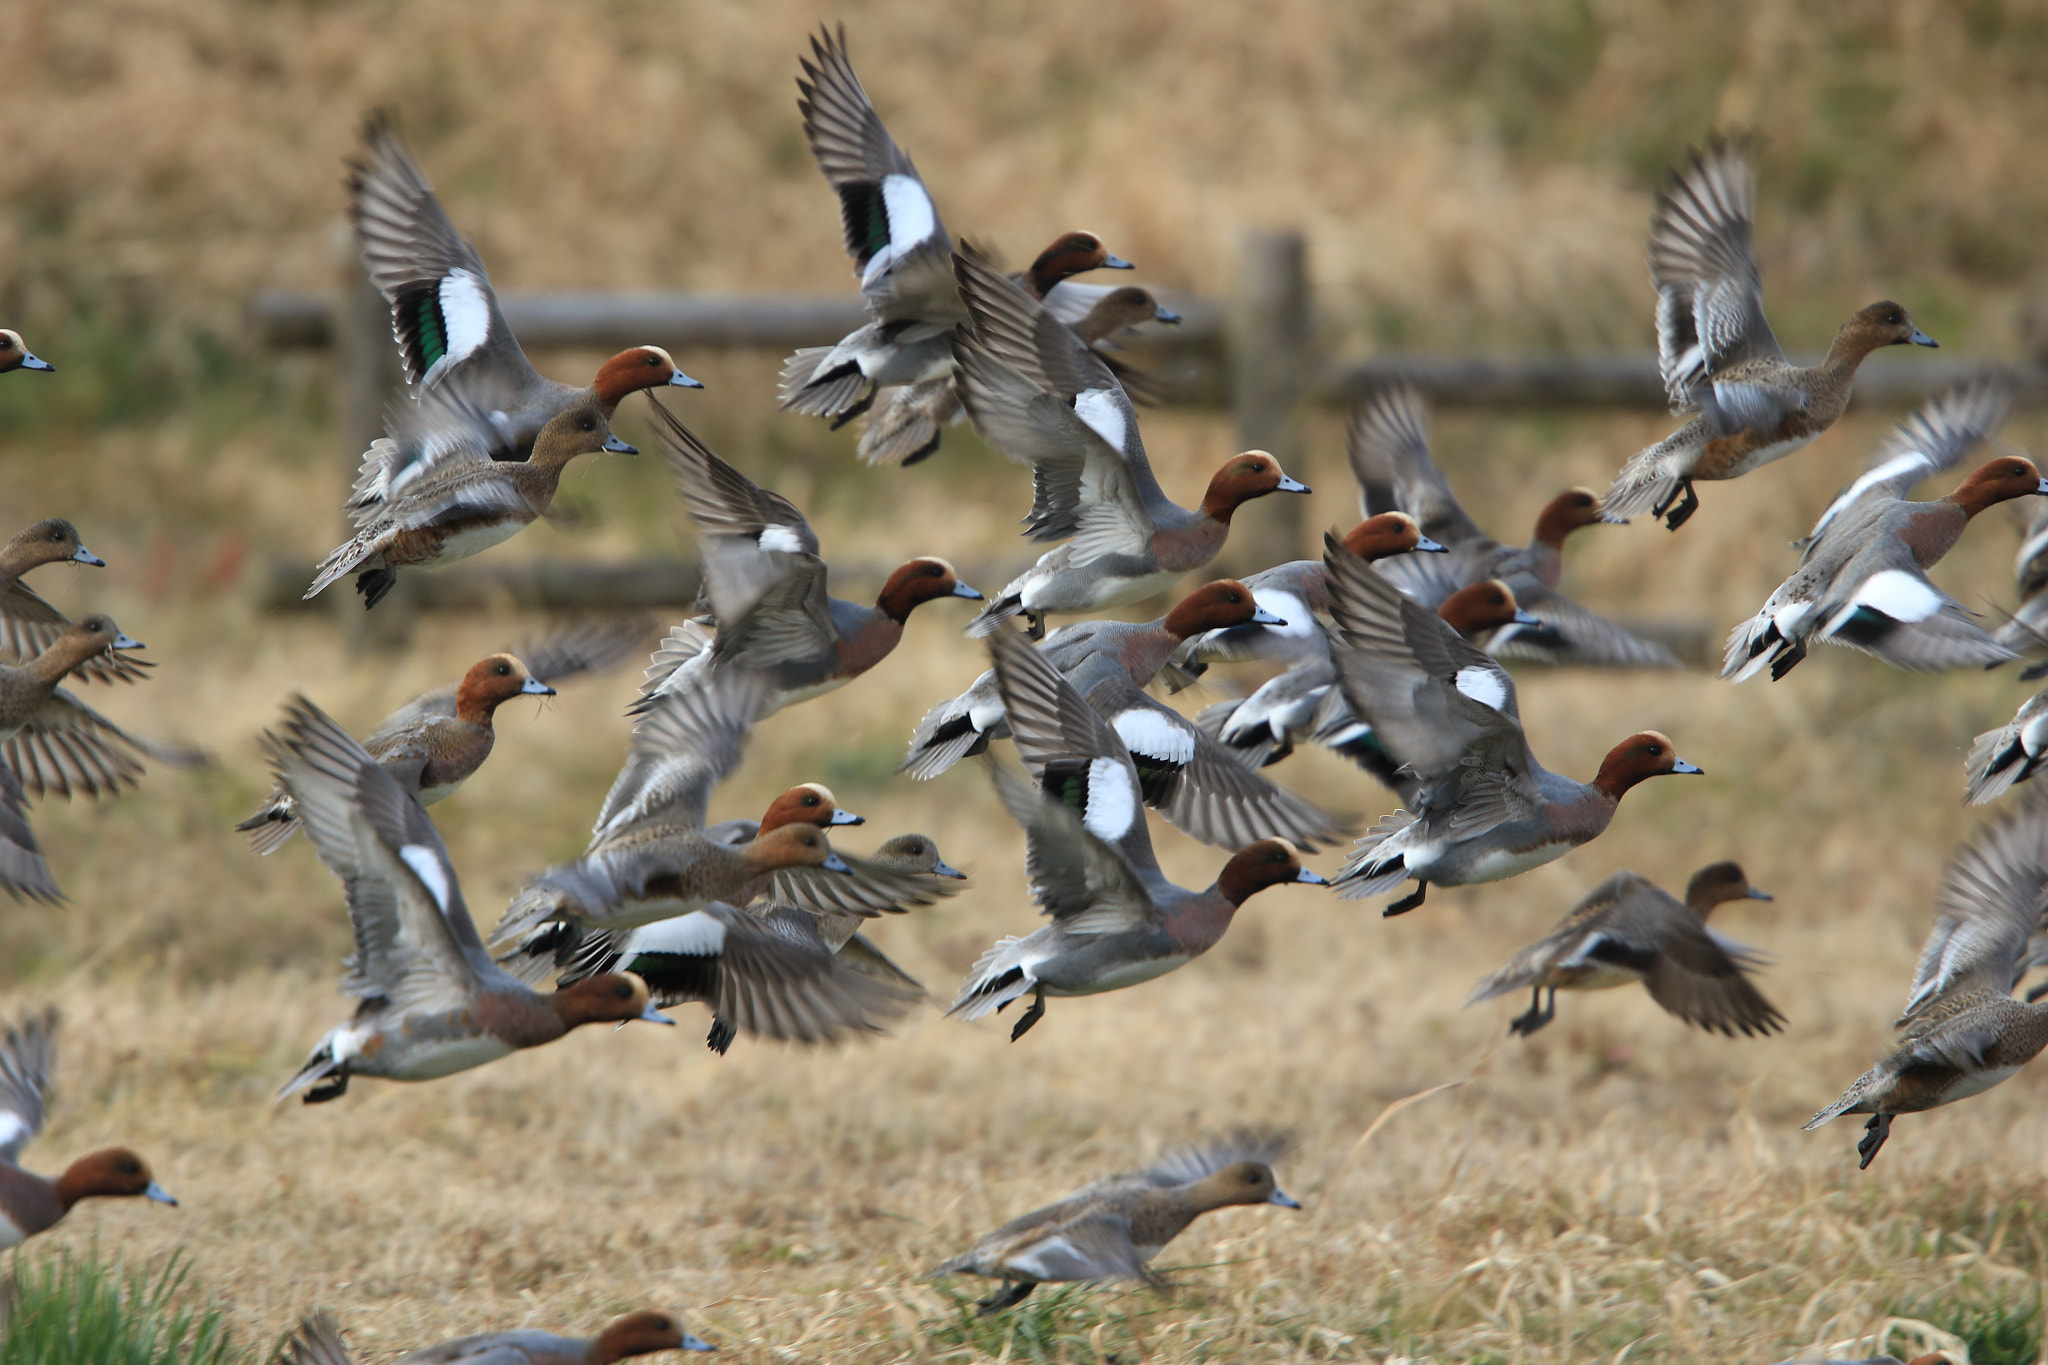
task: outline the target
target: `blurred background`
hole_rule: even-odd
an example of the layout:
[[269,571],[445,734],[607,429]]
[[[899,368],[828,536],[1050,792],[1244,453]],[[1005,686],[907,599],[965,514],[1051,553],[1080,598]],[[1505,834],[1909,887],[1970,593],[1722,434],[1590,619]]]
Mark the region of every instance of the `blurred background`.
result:
[[[1305,1224],[1236,1213],[1214,1293],[1159,1310],[1270,1357],[1573,1359],[1663,1333],[1635,1358],[1718,1359],[1872,1332],[1886,1317],[2006,1311],[2044,1266],[2042,1078],[1901,1126],[1871,1173],[1856,1176],[1848,1127],[1795,1131],[1885,1046],[1949,848],[1981,819],[1959,808],[1962,750],[2026,696],[2010,673],[1920,679],[1820,649],[1788,682],[1731,688],[1707,675],[1520,674],[1529,732],[1548,766],[1581,777],[1628,730],[1662,727],[1709,777],[1639,788],[1602,841],[1512,883],[1440,894],[1402,921],[1302,890],[1255,901],[1211,960],[1134,993],[1055,1006],[1026,1045],[925,1017],[906,1039],[818,1057],[744,1043],[714,1064],[686,1037],[590,1037],[429,1087],[360,1086],[337,1111],[271,1110],[265,1097],[346,1006],[325,987],[349,939],[337,887],[302,843],[259,862],[229,830],[268,786],[253,738],[297,688],[357,728],[546,621],[507,596],[374,635],[351,593],[287,607],[275,582],[336,544],[357,455],[333,350],[285,344],[251,312],[264,294],[344,296],[353,270],[340,165],[367,110],[389,108],[500,292],[632,289],[855,296],[833,198],[809,157],[795,107],[796,60],[820,22],[845,22],[855,67],[954,232],[1022,262],[1064,228],[1091,228],[1170,300],[1211,301],[1233,334],[1250,234],[1301,233],[1315,355],[1646,356],[1654,342],[1643,233],[1665,171],[1716,127],[1762,130],[1757,241],[1772,324],[1794,356],[1817,355],[1855,307],[1897,298],[1944,349],[1878,357],[1866,374],[1958,359],[2030,364],[2048,342],[2047,11],[2001,0],[1647,5],[1635,0],[960,5],[160,0],[42,4],[0,2],[8,154],[0,158],[0,313],[58,373],[0,377],[0,532],[67,515],[110,568],[41,570],[32,583],[65,611],[106,610],[163,665],[144,686],[87,690],[121,724],[211,746],[222,766],[198,777],[155,771],[120,801],[40,805],[34,819],[71,904],[0,907],[0,1007],[66,1002],[64,1093],[37,1163],[117,1138],[147,1147],[186,1209],[94,1211],[141,1251],[184,1242],[258,1335],[320,1298],[382,1346],[665,1295],[767,1359],[996,1351],[1001,1341],[934,1342],[929,1291],[893,1288],[968,1233],[1205,1125],[1262,1117],[1302,1129],[1324,1209]],[[796,780],[826,780],[880,838],[922,828],[977,885],[876,935],[942,999],[988,941],[1031,927],[1017,837],[971,764],[927,788],[891,774],[916,716],[984,666],[959,608],[931,605],[876,674],[766,726],[713,815],[747,814]],[[961,427],[913,470],[859,466],[852,432],[774,411],[779,350],[676,349],[707,390],[667,400],[728,459],[811,512],[843,597],[866,598],[900,557],[942,553],[988,592],[1033,558],[1012,534],[1029,482]],[[1676,890],[1694,866],[1732,855],[1780,899],[1723,927],[1778,954],[1762,985],[1794,1021],[1783,1039],[1734,1043],[1689,1032],[1634,995],[1570,1000],[1536,1041],[1503,1043],[1506,1010],[1457,1011],[1470,982],[1623,865]],[[1711,486],[1686,530],[1596,528],[1573,542],[1564,588],[1593,609],[1717,642],[1794,564],[1786,549],[1902,411],[1866,403],[1808,451],[1737,484]],[[623,749],[631,668],[500,713],[498,754],[437,817],[485,926],[526,871],[576,852]],[[1657,411],[1531,408],[1439,414],[1436,456],[1480,525],[1512,542],[1557,488],[1606,479],[1670,423]],[[634,398],[616,425],[650,455],[579,462],[563,484],[577,527],[537,526],[479,564],[686,561],[689,533]],[[1141,414],[1167,492],[1187,502],[1240,440],[1230,411],[1211,404]],[[1291,554],[1356,516],[1336,405],[1301,412],[1289,468],[1316,487]],[[1988,515],[1935,577],[1995,621],[2027,508]],[[1394,803],[1343,764],[1304,754],[1273,775],[1365,820]],[[1397,1120],[1356,1160],[1349,1145],[1389,1100],[1470,1074],[1475,1083]],[[1222,859],[1154,822],[1169,873],[1200,886]],[[586,383],[603,350],[534,350],[544,374]],[[1271,499],[1239,515],[1239,547],[1278,547]],[[492,1175],[590,1161],[600,1188]],[[1142,1354],[1195,1359],[1203,1333],[1175,1326]],[[1124,1295],[1117,1332],[1158,1331],[1146,1300]],[[2003,439],[2043,450],[2039,410],[2023,410]],[[1257,681],[1212,675],[1196,705]]]

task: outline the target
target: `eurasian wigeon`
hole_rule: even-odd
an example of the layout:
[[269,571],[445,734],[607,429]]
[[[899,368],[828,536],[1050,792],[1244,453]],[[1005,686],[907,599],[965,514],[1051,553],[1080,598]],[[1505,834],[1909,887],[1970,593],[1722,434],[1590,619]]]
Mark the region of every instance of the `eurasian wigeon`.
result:
[[[852,67],[842,27],[812,36],[810,57],[800,59],[799,108],[813,157],[840,200],[845,249],[855,263],[870,321],[834,345],[798,349],[784,363],[779,389],[783,410],[833,418],[835,427],[866,411],[882,388],[944,380],[952,364],[945,339],[954,326],[968,320],[951,273],[953,246],[929,193],[907,154],[893,141]],[[868,429],[858,452],[871,463],[917,461],[936,450],[943,422],[918,421],[916,409],[944,406],[936,393],[914,399],[914,408]],[[1075,231],[1056,239],[1021,277],[1038,297],[1069,275],[1098,268],[1128,268],[1091,233]]]
[[1809,1131],[1842,1114],[1870,1114],[1865,1136],[1858,1142],[1859,1167],[1866,1169],[1887,1138],[1895,1115],[1923,1111],[1982,1093],[2012,1076],[2048,1045],[2048,1003],[2020,1002],[2010,994],[2030,962],[2030,946],[2040,926],[2040,898],[2048,877],[2048,798],[2035,788],[2021,806],[1987,825],[1951,859],[1936,897],[1937,918],[1917,964],[1907,1006],[1894,1026],[1901,1030],[1899,1047],[1804,1125]]
[[1733,479],[1800,449],[1833,425],[1847,406],[1858,366],[1870,352],[1891,345],[1937,346],[1895,301],[1879,301],[1859,310],[1843,324],[1822,363],[1808,368],[1787,361],[1764,315],[1759,274],[1752,252],[1755,187],[1749,140],[1716,135],[1683,171],[1675,171],[1653,214],[1649,247],[1651,275],[1659,294],[1657,312],[1660,366],[1674,413],[1698,411],[1680,430],[1628,460],[1603,501],[1603,517],[1620,522],[1647,511],[1675,531],[1698,506],[1695,481]]
[[1125,1279],[1160,1284],[1148,1264],[1201,1214],[1232,1206],[1270,1204],[1297,1210],[1302,1206],[1279,1190],[1271,1165],[1290,1149],[1285,1138],[1244,1132],[1171,1151],[1151,1167],[1098,1181],[1056,1203],[1015,1218],[980,1239],[971,1250],[936,1267],[930,1279],[964,1272],[1000,1281],[999,1289],[977,1305],[983,1317],[1019,1303],[1041,1283]]
[[[374,443],[364,458],[354,492],[346,506],[359,530],[325,559],[303,598],[311,599],[340,578],[352,573],[367,610],[393,588],[399,568],[440,566],[477,554],[508,539],[550,510],[565,466],[576,457],[601,452],[638,453],[613,435],[598,401],[584,398],[560,410],[536,435],[530,456],[520,461],[497,461],[492,452],[504,446],[490,415],[445,386],[428,390],[418,403],[394,411],[389,421],[400,434]],[[405,452],[418,446],[426,451],[422,458],[406,463]]]
[[2030,780],[2048,759],[2048,688],[2025,701],[2009,723],[1977,735],[1965,760],[1966,789],[1965,799],[1968,804],[1985,804],[1995,799],[2016,783]]
[[1159,868],[1145,820],[1140,772],[1116,732],[1021,635],[1005,631],[989,640],[998,681],[1021,757],[1037,783],[990,763],[997,789],[1011,815],[1027,832],[1026,872],[1036,902],[1054,922],[1024,938],[1003,938],[975,964],[947,1016],[973,1020],[1029,995],[1032,1001],[1010,1032],[1014,1042],[1044,1016],[1046,996],[1084,996],[1129,987],[1171,972],[1205,953],[1223,937],[1240,905],[1264,888],[1291,883],[1323,884],[1286,839],[1263,839],[1236,851],[1207,889],[1193,892],[1169,882]]
[[658,346],[635,346],[608,359],[589,386],[581,389],[544,378],[537,372],[508,327],[477,251],[457,232],[421,169],[386,116],[374,115],[362,129],[363,150],[348,161],[349,213],[366,271],[388,303],[407,380],[421,393],[444,385],[458,390],[488,417],[499,438],[488,449],[494,460],[525,460],[546,423],[570,408],[590,404],[608,422],[632,392],[667,386],[701,388]]
[[173,1206],[178,1202],[155,1181],[146,1162],[129,1149],[117,1147],[94,1152],[76,1160],[54,1181],[23,1170],[18,1163],[23,1149],[42,1129],[45,1115],[44,1097],[53,1065],[57,1012],[51,1010],[0,1030],[0,1248],[13,1247],[60,1222],[80,1200],[91,1197],[141,1197]]
[[1044,615],[1098,610],[1140,600],[1210,562],[1223,547],[1234,514],[1243,503],[1275,492],[1308,493],[1266,451],[1242,451],[1218,469],[1197,509],[1186,509],[1168,499],[1151,471],[1130,399],[1101,357],[1022,290],[978,258],[959,254],[954,266],[975,327],[950,336],[961,380],[962,399],[976,428],[998,450],[1033,467],[1034,499],[1024,534],[1033,541],[1065,540],[996,596],[971,625],[969,634],[986,635],[1020,611],[1031,619],[1033,636],[1042,635]]
[[1416,391],[1404,385],[1380,392],[1354,410],[1346,443],[1367,514],[1398,510],[1414,514],[1425,535],[1449,548],[1446,556],[1407,557],[1381,569],[1397,586],[1433,609],[1457,589],[1492,578],[1507,582],[1520,603],[1545,623],[1542,631],[1505,631],[1487,647],[1496,655],[1558,664],[1624,668],[1677,668],[1681,662],[1666,646],[1641,638],[1580,606],[1558,590],[1562,579],[1564,542],[1575,530],[1602,523],[1600,498],[1586,487],[1564,490],[1544,505],[1527,546],[1504,545],[1483,533],[1462,508],[1430,453],[1427,406]]
[[2004,420],[2011,398],[1997,386],[1982,385],[1942,395],[1908,418],[1880,449],[1872,468],[1831,504],[1806,542],[1802,566],[1774,591],[1756,616],[1730,632],[1721,676],[1744,682],[1768,666],[1775,681],[1799,664],[1812,640],[1853,647],[1902,668],[1925,670],[1994,664],[2017,656],[1978,626],[1964,607],[1934,585],[1925,572],[1947,554],[1979,511],[2010,499],[2048,493],[2048,480],[2023,456],[2001,456],[1980,466],[1947,496],[1928,502],[1909,502],[1904,495],[1930,474],[1952,467]]
[[[25,529],[0,549],[0,646],[18,663],[43,652],[72,621],[20,580],[24,574],[41,565],[64,562],[104,568],[105,561],[85,548],[73,523],[60,518],[48,518]],[[156,664],[115,652],[92,657],[72,672],[80,681],[138,681]]]
[[0,373],[20,369],[44,372],[54,372],[54,365],[30,352],[20,334],[16,330],[0,328]]
[[[843,950],[857,937],[862,917],[768,903],[749,911],[723,902],[692,914],[649,924],[624,934],[591,935],[569,965],[564,981],[590,971],[629,970],[643,977],[659,1007],[701,1000],[715,1015],[706,1043],[722,1055],[740,1031],[775,1040],[811,1044],[836,1042],[849,1033],[874,1033],[926,996],[923,987],[863,939],[864,949],[842,959]],[[869,865],[906,876],[964,880],[964,875],[946,865],[927,836],[906,834],[884,844],[865,860]]]
[[[738,763],[765,689],[758,676],[738,670],[717,672],[703,687],[661,697],[635,729],[627,758],[598,817],[591,842],[582,858],[538,873],[516,896],[490,938],[493,945],[523,959],[571,954],[589,934],[615,933],[705,910],[715,901],[742,907],[772,886],[777,899],[821,913],[874,915],[932,902],[937,893],[928,883],[836,854],[811,816],[761,830],[753,840],[733,846],[710,837],[705,828],[710,792]],[[558,922],[577,931],[566,938],[548,927]]]
[[950,597],[979,601],[983,595],[959,579],[950,562],[932,557],[911,558],[891,574],[871,607],[828,596],[829,567],[820,556],[818,539],[798,509],[785,498],[756,484],[716,454],[663,409],[656,427],[681,497],[698,530],[705,590],[718,628],[709,650],[699,648],[702,632],[688,625],[673,631],[650,667],[641,707],[666,694],[700,685],[709,672],[735,667],[763,673],[771,685],[763,715],[841,687],[880,663],[901,642],[909,615],[921,604]]
[[1553,1019],[1557,991],[1607,989],[1641,982],[1660,1007],[1686,1023],[1730,1036],[1770,1034],[1783,1028],[1783,1015],[1762,996],[1747,977],[1760,955],[1708,929],[1705,920],[1717,905],[1741,899],[1773,899],[1752,886],[1739,865],[1726,860],[1701,869],[1692,876],[1681,902],[1631,870],[1618,872],[1598,886],[1545,937],[1525,948],[1476,987],[1467,1006],[1524,988],[1532,990],[1530,1009],[1510,1022],[1510,1033],[1531,1035]]
[[367,751],[311,702],[297,697],[287,706],[283,734],[266,736],[266,748],[318,854],[345,887],[356,942],[341,989],[361,1001],[351,1021],[330,1030],[278,1098],[303,1091],[306,1104],[330,1101],[345,1093],[353,1075],[412,1082],[434,1079],[500,1059],[514,1051],[553,1042],[580,1025],[631,1020],[670,1023],[651,1008],[645,982],[627,973],[595,976],[545,996],[512,977],[490,959],[475,929],[451,861],[432,820]]
[[1341,691],[1393,760],[1413,771],[1420,785],[1413,809],[1387,815],[1356,844],[1335,883],[1339,895],[1350,900],[1381,893],[1412,877],[1417,890],[1383,911],[1392,916],[1422,905],[1429,885],[1463,885],[1507,879],[1553,860],[1604,832],[1625,792],[1643,780],[1662,774],[1698,774],[1701,769],[1680,759],[1668,737],[1653,731],[1640,732],[1613,746],[1592,783],[1581,783],[1550,772],[1537,763],[1520,724],[1514,682],[1503,666],[1331,539],[1326,544],[1339,637],[1335,654]]
[[[1197,725],[1223,743],[1248,766],[1265,767],[1284,759],[1302,742],[1312,742],[1351,760],[1408,801],[1420,788],[1416,775],[1389,755],[1368,724],[1360,720],[1339,687],[1331,639],[1319,626],[1302,661],[1265,683],[1246,698],[1215,703],[1198,714]],[[1490,637],[1509,629],[1540,628],[1546,623],[1521,607],[1512,590],[1501,580],[1487,580],[1459,589],[1437,607],[1436,614],[1462,637],[1484,649]]]
[[[458,682],[427,691],[389,715],[361,742],[409,794],[430,806],[455,794],[488,758],[495,745],[494,716],[500,706],[518,696],[556,696],[555,682],[609,666],[623,659],[642,637],[641,629],[586,622],[475,662]],[[257,812],[234,828],[250,833],[251,846],[260,856],[274,852],[298,833],[298,822],[287,793],[276,787]]]
[[[620,1316],[591,1338],[569,1338],[529,1329],[479,1334],[426,1347],[396,1359],[390,1365],[613,1365],[624,1359],[674,1350],[711,1351],[717,1348],[685,1331],[674,1314],[643,1310]],[[329,1313],[317,1312],[304,1318],[279,1355],[282,1365],[355,1365],[336,1322]]]

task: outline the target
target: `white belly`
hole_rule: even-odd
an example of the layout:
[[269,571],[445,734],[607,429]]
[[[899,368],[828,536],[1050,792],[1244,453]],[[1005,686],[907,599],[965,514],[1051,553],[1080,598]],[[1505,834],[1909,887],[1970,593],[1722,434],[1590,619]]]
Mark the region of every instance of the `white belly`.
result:
[[1442,885],[1467,885],[1508,879],[1554,861],[1574,847],[1564,841],[1541,845],[1525,852],[1497,851],[1482,854],[1462,868],[1440,877],[1431,869],[1435,860],[1455,852],[1458,846],[1453,843],[1430,849],[1430,865],[1419,865],[1413,852],[1408,856],[1407,865],[1411,873],[1422,879]]
[[494,1038],[479,1037],[447,1040],[405,1046],[400,1064],[387,1070],[374,1069],[374,1062],[354,1064],[351,1069],[359,1073],[402,1081],[417,1081],[435,1079],[480,1066],[499,1059],[516,1050]]
[[438,562],[444,563],[473,556],[507,540],[523,528],[524,524],[506,519],[487,526],[479,526],[457,531],[442,538]]
[[1948,1103],[1977,1095],[2001,1083],[2022,1069],[2018,1066],[2008,1066],[1971,1073],[1961,1078],[1944,1095],[1943,1102]]
[[1761,448],[1749,454],[1739,463],[1720,476],[1724,479],[1731,479],[1747,473],[1784,457],[1811,443],[1812,436],[1800,439],[1778,442]]
[[1176,956],[1149,960],[1113,970],[1097,977],[1084,987],[1071,989],[1045,984],[1045,990],[1047,995],[1072,997],[1108,992],[1147,982],[1174,971],[1189,961],[1188,956]]

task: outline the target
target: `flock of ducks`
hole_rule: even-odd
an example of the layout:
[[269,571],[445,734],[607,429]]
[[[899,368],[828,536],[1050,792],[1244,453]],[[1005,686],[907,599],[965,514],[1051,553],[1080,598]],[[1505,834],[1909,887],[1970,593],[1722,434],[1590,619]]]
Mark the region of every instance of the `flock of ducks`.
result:
[[[389,303],[408,386],[344,504],[355,532],[321,564],[309,598],[347,577],[373,609],[404,570],[427,570],[484,551],[546,515],[570,460],[629,447],[609,427],[621,403],[641,391],[703,558],[702,610],[662,640],[635,701],[633,738],[581,858],[534,873],[485,937],[426,807],[453,795],[490,755],[497,707],[615,663],[639,647],[632,632],[587,625],[492,655],[357,738],[302,696],[263,740],[277,785],[241,828],[268,855],[301,833],[344,886],[356,942],[341,987],[359,1002],[281,1090],[313,1104],[340,1099],[356,1077],[426,1082],[598,1023],[672,1022],[662,1010],[703,1001],[720,1053],[740,1034],[816,1043],[876,1032],[926,997],[862,929],[955,892],[963,879],[924,834],[900,833],[863,857],[834,848],[835,831],[864,823],[817,783],[793,785],[755,819],[711,820],[712,798],[762,721],[883,667],[921,605],[974,601],[991,668],[919,722],[901,769],[925,781],[978,754],[1027,841],[1025,878],[1048,924],[988,949],[947,1012],[969,1020],[1019,1004],[1013,1041],[1044,1019],[1048,1000],[1130,988],[1183,967],[1217,944],[1246,900],[1276,885],[1328,885],[1348,900],[1414,887],[1384,913],[1415,911],[1431,889],[1513,878],[1601,835],[1637,783],[1701,771],[1655,730],[1626,735],[1585,782],[1544,769],[1524,732],[1506,659],[1607,668],[1676,668],[1674,655],[1567,599],[1558,588],[1571,534],[1647,512],[1676,531],[1700,506],[1695,484],[1741,476],[1820,437],[1845,410],[1859,361],[1879,346],[1936,344],[1888,300],[1853,314],[1817,367],[1787,361],[1768,326],[1750,243],[1754,191],[1746,143],[1718,137],[1676,173],[1653,214],[1650,247],[1662,371],[1683,427],[1630,460],[1606,494],[1568,488],[1546,502],[1526,546],[1493,540],[1473,522],[1432,460],[1422,399],[1397,387],[1362,405],[1348,435],[1364,518],[1313,557],[1202,585],[1153,621],[1046,621],[1145,601],[1216,559],[1246,502],[1308,489],[1262,450],[1233,455],[1185,506],[1151,472],[1136,405],[1153,387],[1116,350],[1129,328],[1178,320],[1142,287],[1083,284],[1078,274],[1130,267],[1090,232],[1067,232],[1015,276],[950,238],[914,165],[887,133],[835,33],[820,33],[802,64],[799,108],[817,162],[836,193],[871,321],[835,344],[798,351],[781,375],[784,409],[864,425],[858,452],[873,464],[921,461],[960,420],[1033,475],[1025,538],[1053,548],[986,599],[939,557],[907,559],[867,602],[833,598],[819,540],[797,506],[718,456],[655,397],[699,386],[658,346],[620,352],[582,389],[541,377],[511,334],[485,272],[390,123],[374,118],[350,167],[351,214],[366,267]],[[1988,380],[1938,397],[1905,421],[1817,523],[1792,574],[1729,639],[1723,677],[1783,676],[1820,640],[1920,670],[2002,663],[2041,643],[2048,616],[2048,515],[2020,553],[2026,606],[1993,634],[1925,576],[1981,510],[2048,489],[2029,459],[1999,454],[1929,503],[1906,495],[1996,435],[2011,394]],[[1995,1086],[2048,1045],[2048,1004],[2011,996],[2027,969],[2047,963],[2048,799],[2035,788],[1955,856],[1902,1018],[1900,1046],[1811,1121],[1867,1113],[1866,1167],[1895,1120]],[[25,815],[28,798],[115,793],[152,761],[189,768],[206,756],[126,733],[59,684],[139,681],[141,645],[98,614],[71,621],[21,580],[44,563],[100,564],[67,520],[32,525],[1,550],[0,884],[21,900],[62,899]],[[1785,1020],[1751,980],[1760,956],[1708,927],[1716,905],[1767,896],[1726,860],[1698,870],[1681,898],[1621,871],[1477,988],[1472,1001],[1531,992],[1511,1031],[1530,1035],[1553,1019],[1557,993],[1638,983],[1685,1023],[1733,1036],[1777,1032]],[[1296,1205],[1274,1181],[1284,1137],[1242,1132],[1198,1143],[1014,1220],[935,1270],[997,1280],[984,1313],[1013,1305],[1044,1281],[1156,1278],[1148,1264],[1199,1213],[1236,1204]],[[42,1122],[57,1017],[49,1013],[0,1031],[0,1247],[42,1232],[91,1195],[171,1198],[126,1148],[86,1155],[52,1181],[17,1164]],[[708,1349],[668,1314],[641,1311],[583,1341],[526,1332],[467,1338],[404,1357],[420,1362],[608,1361],[665,1349]],[[1304,744],[1338,752],[1399,798],[1327,881],[1302,861],[1353,828],[1273,781],[1271,770]],[[1967,797],[1990,802],[2048,762],[2048,691],[1970,750]],[[1253,691],[1188,718],[1150,693],[1247,660],[1279,670]],[[1174,885],[1156,859],[1146,809],[1226,856],[1206,888]],[[286,1352],[299,1365],[347,1361],[335,1322],[312,1315]],[[14,332],[0,330],[0,369],[50,370]],[[1022,768],[989,756],[1006,739]]]

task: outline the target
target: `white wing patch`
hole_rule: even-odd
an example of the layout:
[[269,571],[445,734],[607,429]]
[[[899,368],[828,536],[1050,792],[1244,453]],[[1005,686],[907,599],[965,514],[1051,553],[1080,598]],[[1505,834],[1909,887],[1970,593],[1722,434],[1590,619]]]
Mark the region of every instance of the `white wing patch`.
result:
[[890,236],[889,243],[870,259],[862,274],[862,287],[870,285],[898,260],[932,235],[937,227],[937,215],[925,188],[915,177],[893,172],[883,178],[881,190]]
[[417,876],[427,889],[442,912],[446,913],[450,908],[452,888],[447,869],[433,848],[418,844],[409,844],[400,847],[399,857]]
[[1105,389],[1090,389],[1077,394],[1073,401],[1073,408],[1077,416],[1115,451],[1123,453],[1128,429],[1123,407],[1113,391]]
[[1132,708],[1113,717],[1110,724],[1126,747],[1133,752],[1179,764],[1185,764],[1193,758],[1195,744],[1193,734],[1157,712],[1143,708]]
[[422,388],[432,385],[441,375],[476,351],[488,338],[490,323],[490,299],[482,281],[470,271],[458,267],[442,278],[437,293],[437,301],[446,332],[444,355],[432,365],[422,380]]
[[1289,638],[1305,638],[1320,632],[1320,627],[1303,599],[1290,592],[1267,588],[1254,589],[1254,599],[1258,606],[1281,618],[1286,624],[1281,626],[1265,625],[1257,627],[1275,636]]
[[19,1115],[9,1112],[0,1111],[0,1151],[4,1151],[13,1144],[30,1135],[28,1125]]
[[1499,671],[1490,667],[1475,664],[1461,668],[1454,677],[1454,683],[1458,691],[1467,697],[1497,711],[1501,709],[1507,699],[1508,691],[1506,683]]
[[1139,796],[1126,763],[1113,758],[1103,757],[1091,761],[1087,779],[1086,813],[1083,824],[1088,831],[1106,842],[1114,842],[1128,832],[1138,817]]
[[1915,622],[1930,618],[1941,610],[1944,600],[1940,592],[1915,575],[1903,570],[1892,569],[1880,572],[1864,582],[1850,598],[1849,605],[1829,628],[1839,628],[1845,616],[1858,607],[1868,607],[1898,621]]
[[764,552],[802,553],[804,546],[798,534],[786,526],[772,524],[765,527],[757,539],[757,547]]
[[640,953],[659,953],[700,957],[716,956],[721,953],[727,934],[727,925],[715,915],[700,911],[640,927],[631,934],[622,948],[622,957],[629,959]]

